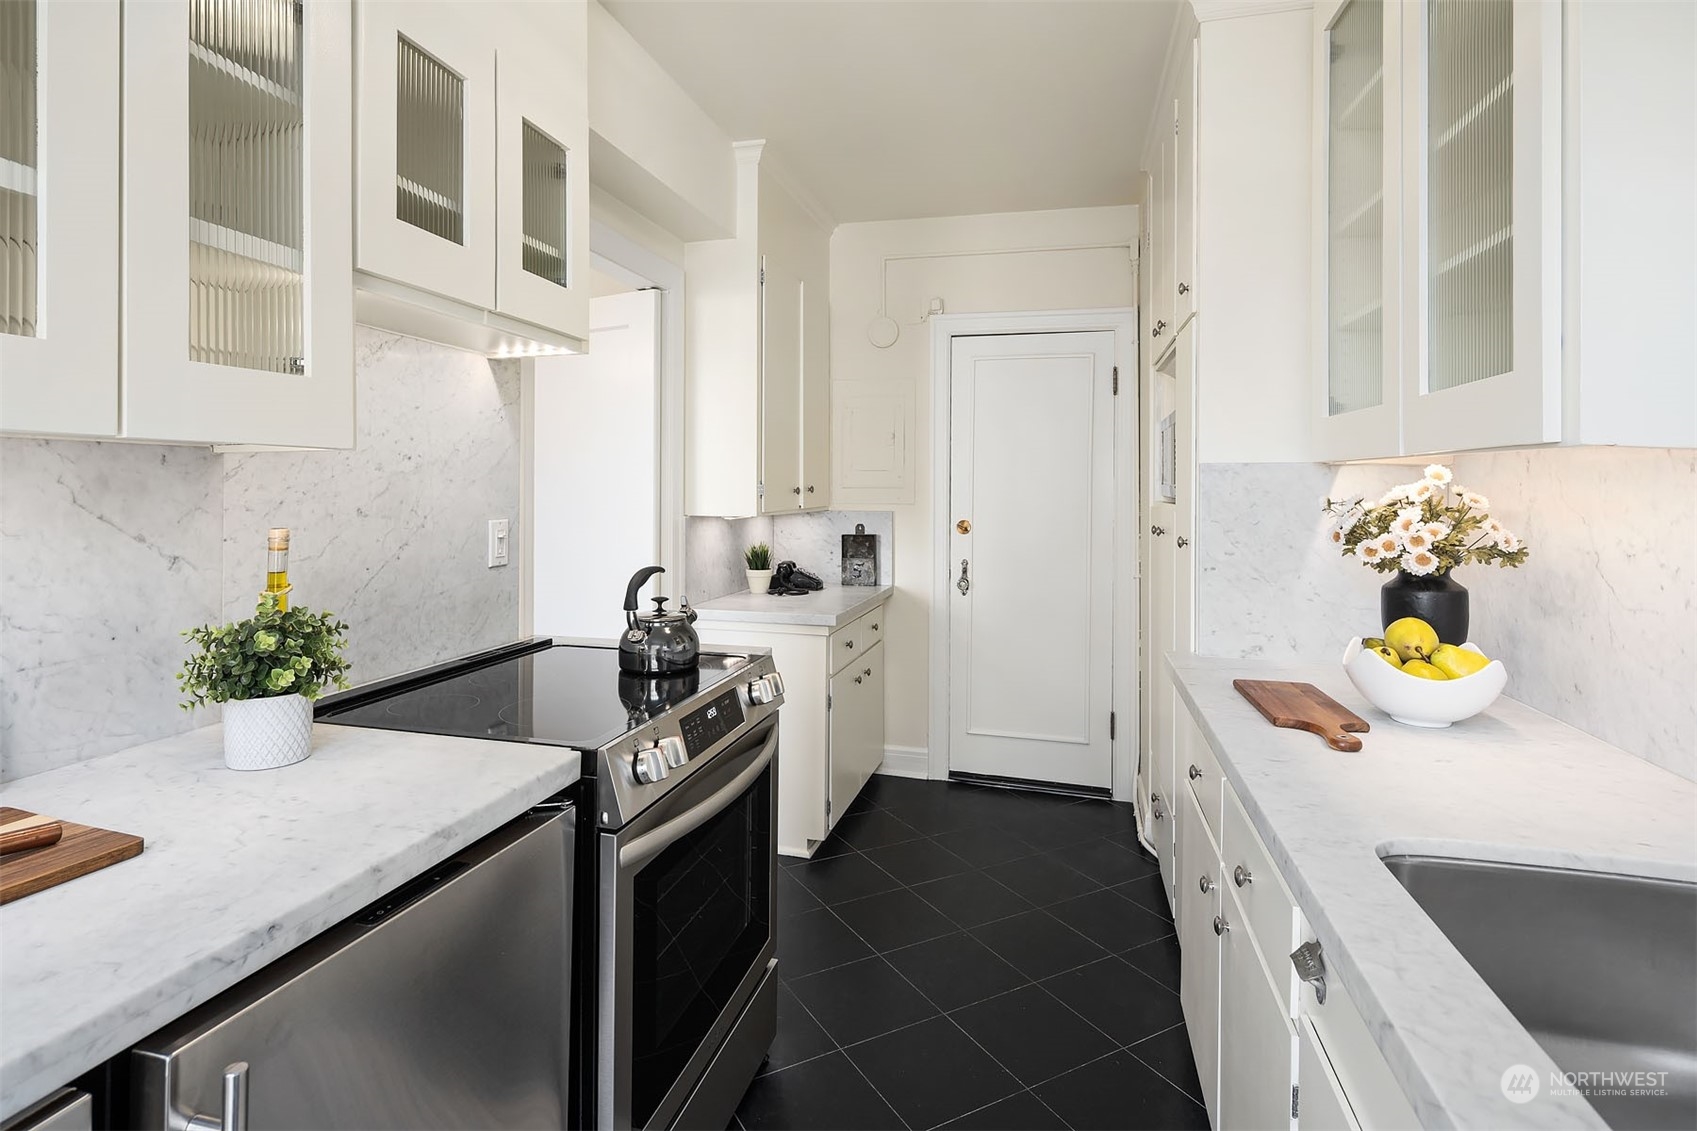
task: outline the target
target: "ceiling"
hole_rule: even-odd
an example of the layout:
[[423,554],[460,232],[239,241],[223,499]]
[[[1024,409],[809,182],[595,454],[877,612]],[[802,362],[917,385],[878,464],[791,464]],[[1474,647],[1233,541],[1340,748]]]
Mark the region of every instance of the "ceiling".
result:
[[606,8],[712,118],[736,139],[766,139],[784,166],[840,222],[879,220],[1129,203],[1136,197],[1135,172],[1179,0],[603,0]]

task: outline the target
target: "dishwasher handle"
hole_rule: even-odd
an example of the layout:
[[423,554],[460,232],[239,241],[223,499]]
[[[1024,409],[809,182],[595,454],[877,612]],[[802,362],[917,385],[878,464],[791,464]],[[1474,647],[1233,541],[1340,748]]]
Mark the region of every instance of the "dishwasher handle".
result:
[[222,1118],[201,1114],[180,1116],[182,1131],[248,1131],[248,1084],[249,1064],[243,1060],[229,1064],[224,1070],[222,1086]]

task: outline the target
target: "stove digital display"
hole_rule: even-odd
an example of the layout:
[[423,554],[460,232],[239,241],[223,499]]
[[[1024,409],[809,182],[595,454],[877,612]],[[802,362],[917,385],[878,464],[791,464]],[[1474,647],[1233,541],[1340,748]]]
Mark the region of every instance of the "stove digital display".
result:
[[731,690],[684,716],[681,721],[681,734],[691,756],[697,756],[741,726],[745,720],[737,691]]

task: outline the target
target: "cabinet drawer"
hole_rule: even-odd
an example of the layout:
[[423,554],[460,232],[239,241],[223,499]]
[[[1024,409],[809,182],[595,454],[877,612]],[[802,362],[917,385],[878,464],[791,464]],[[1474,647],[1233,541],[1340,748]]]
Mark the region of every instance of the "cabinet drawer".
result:
[[[1416,1128],[1420,1126],[1413,1110],[1336,971],[1327,970],[1325,1004],[1319,1004],[1313,985],[1302,985],[1300,1014],[1310,1023],[1347,1100],[1354,1119],[1365,1130]],[[1301,938],[1312,940],[1315,934],[1304,923]]]
[[1223,785],[1222,883],[1230,888],[1243,910],[1247,932],[1252,935],[1263,962],[1283,998],[1287,1016],[1295,1016],[1295,974],[1288,957],[1297,943],[1297,919],[1294,901],[1273,864],[1270,857],[1230,784]]
[[1181,705],[1174,709],[1178,718],[1175,773],[1189,784],[1215,843],[1220,843],[1222,777],[1217,759],[1191,713]]
[[856,635],[856,651],[867,652],[884,638],[884,608],[880,606],[861,616],[851,625]]
[[829,639],[829,652],[830,674],[834,676],[841,671],[864,650],[859,647],[855,637],[855,630],[860,622],[856,621],[833,632]]

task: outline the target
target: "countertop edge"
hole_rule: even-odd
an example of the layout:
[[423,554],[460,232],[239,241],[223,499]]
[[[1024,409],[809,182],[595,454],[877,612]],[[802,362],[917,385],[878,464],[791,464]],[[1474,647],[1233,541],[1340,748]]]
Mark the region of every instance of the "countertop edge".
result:
[[[850,604],[825,610],[818,609],[818,596],[778,597],[753,594],[745,590],[694,606],[699,621],[717,625],[760,624],[782,624],[835,629],[847,624],[887,601],[895,589],[891,584],[864,588],[864,596]],[[860,587],[828,586],[819,593],[835,595],[849,590],[862,591]],[[770,608],[750,606],[773,602]]]
[[[438,830],[383,856],[276,914],[269,922],[246,928],[172,974],[129,987],[129,992],[39,1045],[0,1063],[0,1123],[11,1119],[56,1090],[339,923],[364,906],[481,839],[581,778],[580,766],[563,764],[542,769],[506,788],[505,795],[482,804]],[[339,731],[360,729],[317,723]],[[29,778],[6,783],[15,788]]]

